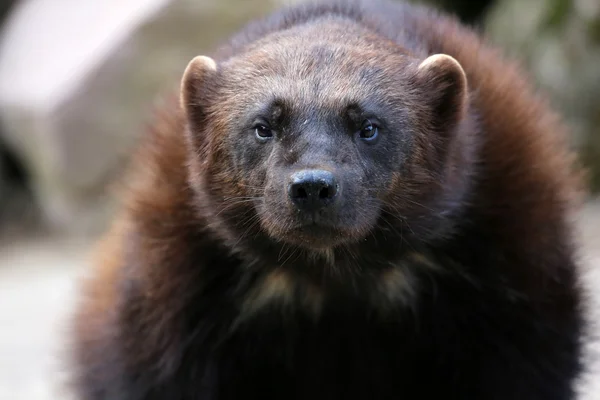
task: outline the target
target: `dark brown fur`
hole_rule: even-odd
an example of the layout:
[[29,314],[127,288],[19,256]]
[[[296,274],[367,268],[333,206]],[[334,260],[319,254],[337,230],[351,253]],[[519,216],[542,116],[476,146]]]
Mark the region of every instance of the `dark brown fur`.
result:
[[[573,399],[573,380],[578,372],[582,324],[571,223],[580,180],[565,142],[566,130],[525,79],[521,71],[453,19],[414,6],[364,3],[299,7],[251,25],[220,50],[214,59],[230,74],[227,87],[218,79],[187,87],[194,104],[182,110],[176,98],[163,107],[137,153],[124,197],[123,211],[103,244],[76,316],[74,357],[78,398],[92,400],[271,398],[537,399]],[[384,213],[373,226],[360,222],[342,235],[351,245],[336,247],[326,255],[269,239],[284,234],[277,212],[255,224],[247,217],[255,212],[252,203],[234,203],[226,199],[258,195],[262,172],[243,173],[231,166],[233,146],[227,134],[243,102],[260,101],[260,89],[252,79],[257,70],[298,79],[334,69],[333,78],[319,83],[325,93],[360,99],[360,85],[348,81],[352,71],[367,64],[396,80],[379,83],[382,95],[395,90],[411,106],[403,121],[412,127],[411,150],[402,173],[395,172],[382,194]],[[309,47],[320,15],[330,15],[330,24],[317,26],[321,40],[335,42],[343,32],[353,32],[336,51],[356,51],[345,65],[326,63],[337,56],[315,44],[312,63],[299,61],[299,70],[282,70],[276,54],[303,39]],[[457,77],[423,79],[413,72],[420,61],[437,52],[453,56],[465,71],[469,91],[465,103],[450,94]],[[299,162],[303,153],[291,151],[285,162]],[[396,278],[389,264],[400,266],[403,276]],[[267,34],[283,31],[276,44]],[[287,35],[283,28],[297,25],[297,31]],[[262,309],[264,298],[277,300]]]

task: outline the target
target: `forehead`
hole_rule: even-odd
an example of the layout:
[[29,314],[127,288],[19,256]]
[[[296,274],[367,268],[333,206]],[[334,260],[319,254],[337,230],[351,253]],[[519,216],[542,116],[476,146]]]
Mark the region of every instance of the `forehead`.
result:
[[305,27],[300,27],[273,35],[257,43],[239,56],[225,63],[224,68],[224,89],[234,95],[235,101],[248,104],[261,103],[268,99],[284,99],[294,104],[310,104],[316,106],[333,107],[345,104],[359,103],[368,98],[386,98],[393,92],[401,91],[403,70],[409,59],[398,46],[376,40],[369,33],[351,28],[342,24],[330,24],[322,26],[317,24]]

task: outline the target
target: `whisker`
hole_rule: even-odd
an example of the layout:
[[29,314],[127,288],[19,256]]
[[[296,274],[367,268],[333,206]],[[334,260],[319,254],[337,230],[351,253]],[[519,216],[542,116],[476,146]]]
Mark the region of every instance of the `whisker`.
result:
[[419,202],[406,197],[401,195],[396,195],[402,200],[408,202],[423,208],[431,212],[436,212],[433,209]]
[[289,250],[289,247],[286,246],[286,243],[283,243],[278,255],[277,262],[279,262],[283,256],[284,256],[287,254],[287,250]]
[[225,211],[228,210],[237,205],[252,202],[255,200],[263,198],[261,197],[250,197],[242,198],[244,197],[239,197],[237,198],[230,198],[229,200],[225,200],[224,202],[224,206],[217,212],[216,216],[218,216]]
[[289,259],[293,256],[296,251],[297,247],[294,246],[293,250],[292,251],[289,256],[285,259],[281,265],[281,267],[283,267]]
[[[254,220],[248,227],[244,232],[238,239],[234,245],[233,244],[234,249],[246,236],[250,231],[252,229],[258,224],[260,223],[260,218],[254,218],[259,216],[258,215],[256,215],[249,219],[249,221]],[[247,220],[244,224],[248,224]]]
[[237,197],[226,197],[222,200],[225,201],[229,201],[239,199],[251,199],[255,200],[256,199],[260,199],[264,197],[262,196],[241,196]]
[[264,191],[265,189],[264,187],[248,185],[241,183],[239,183],[238,186],[245,188],[246,188],[259,191]]
[[234,203],[232,204],[227,204],[219,210],[215,216],[217,217],[222,213],[226,211],[231,209],[232,208],[239,203]]

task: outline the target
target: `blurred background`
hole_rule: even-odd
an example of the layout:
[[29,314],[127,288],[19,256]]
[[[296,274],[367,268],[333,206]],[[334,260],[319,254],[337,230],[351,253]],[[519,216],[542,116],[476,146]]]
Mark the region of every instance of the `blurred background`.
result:
[[[106,227],[115,207],[107,186],[122,174],[128,153],[161,96],[176,88],[187,62],[196,55],[210,52],[224,39],[248,21],[292,0],[1,0],[0,5],[0,400],[71,399],[61,386],[64,375],[65,320],[73,306],[77,278],[85,273],[89,248]],[[578,220],[586,270],[585,281],[592,295],[591,318],[600,319],[600,146],[600,0],[427,0],[459,16],[523,63],[540,89],[548,95],[555,108],[566,117],[572,129],[572,144],[589,170],[589,198]],[[590,376],[581,385],[584,400],[600,400],[600,368],[592,366]],[[588,355],[599,350],[597,344],[590,344]]]

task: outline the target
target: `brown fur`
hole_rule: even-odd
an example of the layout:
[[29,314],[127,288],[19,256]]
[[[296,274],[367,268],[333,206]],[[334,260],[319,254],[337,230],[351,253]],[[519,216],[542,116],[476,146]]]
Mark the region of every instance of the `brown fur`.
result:
[[[217,90],[218,72],[184,81],[182,103],[173,98],[159,113],[136,154],[123,195],[123,210],[100,250],[92,278],[83,288],[84,296],[75,320],[75,362],[82,367],[77,387],[91,399],[102,398],[100,393],[120,394],[127,384],[106,384],[103,377],[123,373],[154,367],[158,377],[174,376],[187,359],[184,343],[189,338],[184,317],[193,303],[195,312],[209,319],[236,308],[244,311],[232,318],[239,322],[275,302],[289,316],[299,307],[318,320],[325,312],[330,287],[346,286],[366,290],[375,309],[387,317],[401,304],[410,304],[421,288],[412,272],[425,270],[427,275],[462,274],[477,286],[478,272],[502,266],[507,285],[506,292],[524,294],[536,310],[548,314],[548,325],[569,320],[579,303],[573,272],[561,260],[571,258],[572,234],[569,217],[575,209],[580,187],[579,174],[565,142],[566,128],[533,89],[518,66],[510,62],[453,19],[417,9],[399,23],[423,44],[411,49],[381,39],[379,31],[392,28],[377,23],[377,15],[361,16],[362,31],[348,37],[335,51],[355,54],[346,64],[324,65],[322,58],[334,57],[314,39],[316,30],[324,43],[358,28],[343,20],[324,29],[307,24],[282,32],[277,42],[265,38],[254,42],[236,38],[215,56],[219,71],[235,75],[230,87]],[[415,130],[414,147],[407,161],[406,173],[396,173],[382,196],[384,204],[410,221],[403,244],[389,246],[374,258],[397,260],[371,273],[347,273],[353,267],[359,268],[359,245],[319,253],[276,246],[271,259],[241,239],[283,235],[282,213],[255,223],[244,219],[252,205],[228,203],[228,199],[255,196],[263,175],[241,176],[224,161],[231,158],[231,144],[226,134],[243,102],[251,103],[265,86],[274,91],[301,93],[304,80],[317,72],[334,78],[322,83],[333,96],[316,99],[337,104],[361,96],[360,85],[348,79],[351,71],[366,62],[405,83],[404,97],[412,102],[410,121]],[[454,236],[462,222],[476,224],[467,231],[480,232],[490,246],[489,265],[464,266],[450,260],[469,246],[446,249],[445,242]],[[302,39],[315,63],[298,60],[297,70],[282,69],[276,58]],[[430,54],[449,54],[461,65],[467,80],[451,62],[420,75],[418,65]],[[214,324],[202,330],[197,341],[225,340],[231,327]],[[466,192],[469,212],[465,219],[444,217],[444,211],[463,201]],[[447,261],[420,249],[421,244],[440,243],[448,257]],[[418,84],[438,108],[419,107],[419,94],[409,91]],[[277,20],[268,28],[258,25],[249,30],[256,36],[280,29]],[[362,238],[367,231],[356,228],[345,233],[347,241]],[[212,292],[224,287],[236,288],[223,297]],[[257,71],[270,71],[249,86]],[[211,293],[212,304],[200,303],[205,293]],[[299,160],[302,154],[290,152],[288,162]],[[381,49],[394,49],[395,56],[382,56]],[[382,82],[380,90],[384,91],[397,82]],[[138,387],[135,399],[168,397],[145,397]],[[232,266],[240,262],[248,268],[241,272]],[[336,276],[329,287],[326,283],[326,275]],[[296,273],[300,265],[313,272]],[[224,268],[218,274],[205,266]],[[458,133],[445,135],[454,124]]]

